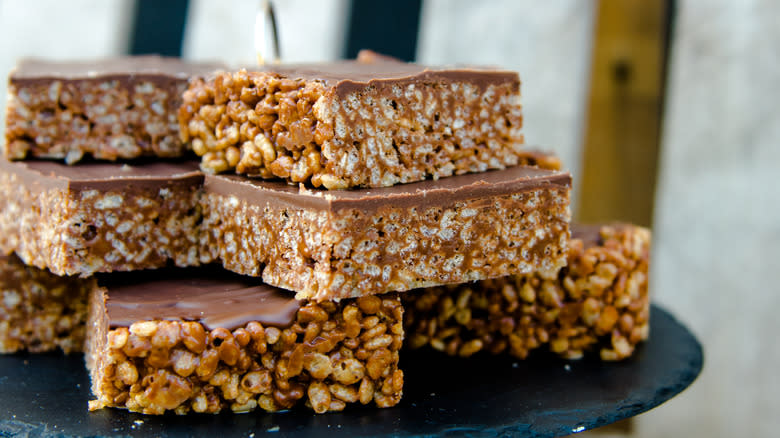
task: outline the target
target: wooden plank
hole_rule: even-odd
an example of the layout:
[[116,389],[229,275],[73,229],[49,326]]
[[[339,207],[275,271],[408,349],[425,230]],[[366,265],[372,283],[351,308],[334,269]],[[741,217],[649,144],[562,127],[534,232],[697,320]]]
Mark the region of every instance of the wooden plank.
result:
[[582,222],[621,220],[647,225],[651,224],[657,167],[664,86],[666,23],[668,0],[602,0],[599,5],[593,52],[593,58],[582,170],[579,180],[579,205],[574,217]]
[[661,304],[694,332],[705,349],[705,368],[694,384],[679,396],[637,419],[638,434],[650,437],[776,437],[780,428],[780,391],[778,334],[780,330],[780,219],[780,113],[777,102],[780,85],[778,46],[780,39],[780,1],[687,0],[679,2],[671,60],[656,203],[651,270],[651,293],[655,302]]

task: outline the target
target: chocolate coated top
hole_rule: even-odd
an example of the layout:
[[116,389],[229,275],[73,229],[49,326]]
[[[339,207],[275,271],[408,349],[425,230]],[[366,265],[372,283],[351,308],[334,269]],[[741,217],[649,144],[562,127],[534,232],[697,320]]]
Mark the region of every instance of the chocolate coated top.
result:
[[143,188],[163,187],[172,183],[177,183],[198,186],[203,182],[203,176],[198,167],[197,161],[168,162],[151,162],[140,164],[125,164],[94,162],[82,163],[72,166],[52,161],[26,161],[10,162],[0,158],[0,172],[16,174],[24,185],[41,185],[45,187],[78,190],[127,191],[130,187]]
[[602,228],[606,227],[610,227],[620,231],[631,226],[624,223],[609,223],[607,224],[572,224],[571,228],[572,238],[582,240],[585,248],[597,247],[603,245],[604,241],[601,235]]
[[600,233],[601,225],[571,224],[571,235],[572,239],[582,240],[585,248],[596,247],[604,243]]
[[333,88],[338,95],[344,95],[369,86],[384,88],[400,83],[436,83],[469,82],[482,89],[490,85],[510,83],[514,91],[518,91],[520,83],[519,75],[515,72],[487,67],[429,67],[421,65],[394,61],[388,57],[372,58],[370,62],[363,60],[351,60],[312,64],[292,64],[270,65],[248,68],[249,71],[261,71],[275,73],[286,77],[320,81]]
[[126,327],[139,320],[179,320],[198,321],[209,329],[221,328],[234,329],[243,326],[252,321],[257,321],[265,326],[286,327],[292,324],[301,303],[294,299],[294,293],[263,284],[259,279],[237,275],[218,268],[207,268],[149,271],[104,275],[97,281],[107,291],[106,308],[110,327]]
[[213,63],[197,63],[184,61],[178,58],[162,57],[154,55],[133,56],[85,61],[59,61],[36,59],[22,59],[8,77],[10,82],[19,85],[56,80],[73,81],[114,79],[124,82],[143,80],[159,83],[164,82],[179,82],[194,76],[205,76],[225,67],[221,64]]
[[315,209],[331,212],[346,209],[355,209],[371,212],[385,206],[403,208],[415,207],[421,209],[431,206],[449,205],[455,202],[519,193],[545,187],[555,187],[568,188],[572,185],[569,172],[552,171],[530,167],[518,166],[505,169],[447,177],[436,180],[429,180],[380,188],[343,190],[308,189],[302,186],[294,186],[278,181],[264,181],[233,175],[205,175],[205,190],[225,196],[235,196],[251,204],[262,205],[278,205],[296,208]]

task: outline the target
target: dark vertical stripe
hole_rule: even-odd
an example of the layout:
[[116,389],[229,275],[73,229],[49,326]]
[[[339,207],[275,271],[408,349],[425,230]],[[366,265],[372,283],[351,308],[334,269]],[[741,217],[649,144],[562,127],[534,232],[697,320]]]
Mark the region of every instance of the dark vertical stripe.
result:
[[[659,117],[658,124],[659,138],[663,138],[664,122],[664,113],[666,106],[667,94],[667,87],[672,44],[676,29],[676,22],[678,7],[678,0],[664,0],[665,13],[663,27],[663,34],[664,38],[663,43],[663,57],[661,65],[660,101],[658,108]],[[659,155],[658,162],[661,163],[661,155],[663,152],[663,148],[659,147]]]
[[136,5],[131,37],[130,54],[136,55],[143,54],[158,54],[166,56],[181,56],[181,50],[189,0],[136,0]]
[[407,61],[414,61],[416,52],[422,0],[352,0],[350,11],[345,58],[354,58],[360,49],[369,49]]

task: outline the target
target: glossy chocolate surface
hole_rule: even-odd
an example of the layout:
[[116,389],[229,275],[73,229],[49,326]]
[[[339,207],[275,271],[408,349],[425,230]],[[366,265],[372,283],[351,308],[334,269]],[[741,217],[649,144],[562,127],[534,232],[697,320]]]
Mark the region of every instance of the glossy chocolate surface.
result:
[[567,188],[571,186],[571,176],[566,172],[551,171],[530,167],[518,166],[505,169],[479,173],[467,174],[388,187],[352,190],[331,190],[309,189],[303,186],[295,186],[277,181],[266,181],[231,175],[206,175],[205,183],[206,191],[226,196],[235,196],[250,203],[259,204],[287,205],[291,207],[335,211],[346,209],[357,209],[365,211],[374,211],[386,206],[401,208],[413,207],[421,209],[431,206],[450,205],[457,202],[524,192],[540,188],[555,187]]
[[23,184],[74,190],[126,191],[132,188],[155,188],[177,183],[198,186],[203,182],[203,176],[198,167],[198,162],[194,161],[167,162],[163,161],[131,164],[123,164],[96,162],[80,163],[74,166],[52,161],[26,161],[10,162],[0,158],[0,172],[16,174]]
[[294,297],[294,293],[263,284],[259,278],[245,277],[215,267],[150,271],[106,275],[99,278],[99,284],[106,289],[106,308],[110,327],[128,326],[137,321],[148,320],[179,320],[198,321],[209,329],[221,328],[234,329],[254,320],[268,326],[287,327],[292,323],[301,304]]
[[333,88],[338,95],[344,95],[369,87],[390,89],[393,85],[408,85],[414,83],[426,85],[432,83],[470,83],[483,90],[489,86],[510,83],[514,92],[519,91],[520,81],[518,73],[511,71],[488,67],[459,66],[455,67],[434,67],[394,61],[388,57],[376,57],[367,62],[365,59],[337,61],[328,63],[267,65],[247,68],[248,71],[259,71],[273,73],[290,78],[320,81]]
[[194,76],[203,76],[208,75],[219,69],[224,68],[222,64],[214,63],[194,63],[175,58],[149,55],[145,56],[132,56],[104,59],[76,61],[60,61],[37,59],[22,59],[8,77],[10,82],[19,86],[55,80],[70,81],[117,80],[123,83],[147,81],[162,85],[173,82],[180,82]]
[[602,228],[606,227],[610,227],[618,230],[622,230],[631,225],[621,223],[611,223],[607,224],[571,224],[571,235],[572,239],[577,239],[582,241],[585,248],[595,247],[603,245],[604,241],[601,235]]

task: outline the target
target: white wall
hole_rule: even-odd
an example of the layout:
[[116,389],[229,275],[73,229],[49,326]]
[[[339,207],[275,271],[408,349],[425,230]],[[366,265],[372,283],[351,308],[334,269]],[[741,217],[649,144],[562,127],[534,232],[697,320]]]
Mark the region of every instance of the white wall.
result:
[[780,113],[777,102],[780,80],[780,3],[764,0],[681,0],[673,48],[655,222],[655,237],[651,281],[653,295],[691,327],[705,346],[705,367],[698,381],[678,398],[639,418],[640,436],[777,436],[780,430],[780,343],[780,176]]
[[543,2],[536,0],[425,0],[421,22],[418,50],[418,61],[429,64],[492,64],[519,71],[524,112],[524,128],[526,143],[557,152],[576,179],[580,168],[580,151],[582,147],[583,127],[589,78],[595,1],[561,0],[553,2]]
[[[190,59],[207,60],[219,60],[238,65],[253,65],[256,61],[254,42],[254,24],[260,0],[191,0],[188,21],[185,31],[183,56]],[[348,15],[348,0],[278,0],[273,2],[279,35],[281,54],[285,62],[324,61],[338,59],[342,54]]]

